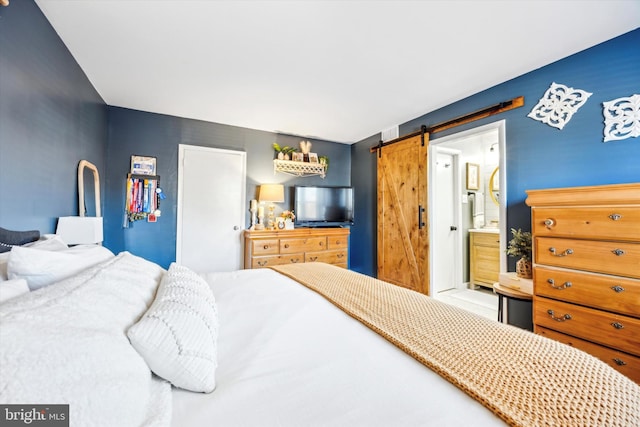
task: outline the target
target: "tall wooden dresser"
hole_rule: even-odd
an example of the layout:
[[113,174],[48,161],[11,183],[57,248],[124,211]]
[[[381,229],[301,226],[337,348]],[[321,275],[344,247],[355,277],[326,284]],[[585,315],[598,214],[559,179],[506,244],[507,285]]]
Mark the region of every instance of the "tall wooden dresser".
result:
[[310,262],[323,262],[347,268],[348,264],[348,240],[350,232],[350,228],[299,228],[291,230],[262,230],[258,231],[246,230],[244,234],[244,269],[261,268],[284,264]]
[[527,191],[527,204],[532,207],[532,232],[533,236],[534,288],[533,310],[534,332],[576,347],[596,356],[640,384],[640,193],[640,183],[611,185]]

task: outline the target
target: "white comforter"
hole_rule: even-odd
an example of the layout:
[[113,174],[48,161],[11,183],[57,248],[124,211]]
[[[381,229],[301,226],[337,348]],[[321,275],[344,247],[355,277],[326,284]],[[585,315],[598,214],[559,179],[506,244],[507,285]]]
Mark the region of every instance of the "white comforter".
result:
[[212,286],[218,305],[220,324],[218,353],[217,389],[211,394],[197,394],[177,389],[173,391],[173,426],[265,427],[276,426],[367,426],[484,426],[505,425],[492,412],[355,320],[309,289],[271,270],[263,269],[203,275]]
[[146,311],[152,300],[157,286],[164,272],[159,266],[125,252],[62,282],[15,298],[0,305],[0,402],[4,404],[69,404],[71,426],[153,426],[168,425],[171,416],[170,387],[168,383],[153,376],[144,361],[129,343],[125,332]]

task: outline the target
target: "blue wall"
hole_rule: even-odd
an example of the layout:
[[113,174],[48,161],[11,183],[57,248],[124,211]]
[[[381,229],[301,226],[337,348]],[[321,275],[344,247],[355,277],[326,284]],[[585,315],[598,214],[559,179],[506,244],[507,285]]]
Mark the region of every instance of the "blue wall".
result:
[[107,107],[33,0],[12,1],[9,7],[0,7],[0,227],[12,229],[37,229],[44,233],[54,231],[58,216],[78,215],[77,186],[77,164],[83,158],[95,164],[101,173],[105,171],[105,155],[107,136]]
[[[507,219],[507,227],[530,229],[530,208],[525,205],[526,190],[532,189],[640,182],[640,137],[603,143],[604,118],[602,112],[602,102],[640,93],[640,28],[629,33],[516,78],[430,113],[400,125],[400,136],[419,129],[422,124],[430,126],[521,95],[525,96],[525,106],[499,115],[432,135],[431,140],[479,126],[498,120],[506,119]],[[594,93],[561,131],[526,116],[553,82]],[[352,147],[352,161],[353,181],[362,197],[372,200],[376,193],[375,155],[369,153],[368,148],[379,140],[379,134],[360,142]],[[352,253],[363,252],[369,254],[376,245],[375,210],[368,214],[368,205],[357,207],[356,215],[369,219],[366,223],[360,222],[362,228],[352,240]],[[351,268],[372,275],[376,273],[375,259],[352,256]]]
[[[273,175],[271,143],[297,145],[302,138],[106,106],[33,0],[20,0],[0,9],[0,226],[15,229],[38,229],[43,232],[53,232],[57,216],[77,215],[76,167],[79,160],[86,159],[96,164],[101,172],[106,246],[115,251],[128,250],[166,266],[175,258],[175,230],[177,179],[177,146],[181,143],[247,151],[248,166],[247,199],[254,197],[257,183],[280,182],[288,185],[354,185],[356,200],[356,221],[351,238],[351,268],[364,273],[376,274],[376,159],[368,148],[377,143],[380,135],[374,135],[352,146],[312,140],[315,152],[330,156],[331,165],[327,179],[290,177],[282,174]],[[525,107],[434,135],[433,139],[506,118],[508,189],[508,227],[529,228],[530,212],[524,202],[526,189],[631,182],[640,182],[640,138],[604,143],[601,102],[637,93],[640,89],[640,29],[627,34],[400,125],[401,134],[411,133],[423,124],[428,126],[521,95],[525,96]],[[164,214],[156,225],[138,222],[130,229],[122,229],[124,210],[124,182],[132,154],[155,156],[167,198],[162,206]],[[561,131],[525,117],[553,81],[593,92],[590,99]]]
[[[349,145],[305,138],[313,143],[312,151],[330,158],[330,167],[326,178],[315,177],[299,178],[273,172],[273,143],[298,147],[299,143],[303,138],[226,125],[114,107],[109,107],[109,131],[106,176],[105,245],[115,252],[127,250],[166,267],[175,260],[177,205],[177,190],[178,144],[186,144],[243,151],[247,153],[247,201],[256,197],[256,187],[263,183],[283,183],[285,187],[286,202],[278,206],[282,209],[292,209],[290,193],[293,185],[351,185],[351,153]],[[122,228],[124,217],[125,179],[130,167],[130,155],[157,157],[157,172],[161,177],[161,185],[167,197],[161,204],[162,215],[156,223],[134,222],[131,228]]]

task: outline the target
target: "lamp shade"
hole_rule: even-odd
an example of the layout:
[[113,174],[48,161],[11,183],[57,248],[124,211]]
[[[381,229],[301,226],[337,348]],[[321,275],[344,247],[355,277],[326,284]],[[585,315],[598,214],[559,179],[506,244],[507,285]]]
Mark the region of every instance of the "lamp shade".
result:
[[281,184],[263,184],[260,186],[259,197],[259,202],[267,202],[280,203],[284,202],[284,186]]
[[79,217],[71,216],[69,217],[59,217],[57,227],[56,234],[60,236],[64,242],[70,245],[81,244],[93,244],[103,242],[103,217]]

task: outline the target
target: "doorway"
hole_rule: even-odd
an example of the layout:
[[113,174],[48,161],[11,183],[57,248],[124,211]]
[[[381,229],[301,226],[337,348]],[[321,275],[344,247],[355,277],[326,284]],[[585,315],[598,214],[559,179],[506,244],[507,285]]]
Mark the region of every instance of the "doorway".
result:
[[462,279],[461,237],[460,206],[459,163],[460,151],[443,147],[435,147],[435,183],[432,196],[435,201],[433,210],[432,247],[437,248],[433,253],[433,266],[451,265],[451,268],[437,268],[433,269],[432,292],[433,296],[445,291],[456,288]]
[[230,271],[242,269],[242,234],[245,222],[246,164],[246,152],[179,144],[176,261],[198,272]]
[[[469,284],[469,229],[495,227],[495,232],[499,235],[500,271],[506,271],[506,181],[507,173],[505,165],[506,152],[505,120],[493,123],[444,137],[431,140],[429,148],[429,171],[428,188],[430,232],[430,247],[438,249],[430,251],[430,282],[432,295],[439,299],[446,299],[449,303],[449,296],[457,293],[466,300],[477,298],[479,304],[485,305],[479,310],[486,313],[487,304],[493,306],[494,295],[490,289],[485,289],[483,293],[471,291]],[[478,167],[479,186],[467,186],[466,168],[467,164],[472,164]],[[490,176],[497,167],[500,171],[497,196],[492,200],[489,185]],[[439,165],[439,159],[446,159],[446,154],[452,155],[455,161],[446,169]],[[454,245],[446,241],[451,238],[451,232],[455,232]],[[453,207],[441,208],[442,203]],[[497,311],[497,298],[494,306]],[[453,280],[453,285],[449,284]]]

